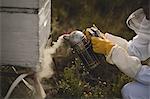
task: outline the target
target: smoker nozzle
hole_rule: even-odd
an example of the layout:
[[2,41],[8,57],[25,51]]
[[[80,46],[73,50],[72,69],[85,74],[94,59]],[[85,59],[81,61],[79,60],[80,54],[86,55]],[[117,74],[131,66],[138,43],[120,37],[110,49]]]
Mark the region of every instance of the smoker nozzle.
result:
[[69,36],[71,35],[67,34],[64,34],[63,36],[64,40],[70,41],[69,40]]

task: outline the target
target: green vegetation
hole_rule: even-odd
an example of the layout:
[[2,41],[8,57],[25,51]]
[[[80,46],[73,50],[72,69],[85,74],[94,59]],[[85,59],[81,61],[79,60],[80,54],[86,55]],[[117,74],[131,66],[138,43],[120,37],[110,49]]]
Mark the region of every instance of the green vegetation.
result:
[[[87,70],[87,68],[80,65],[80,60],[76,59],[72,65],[66,66],[62,71],[62,72],[57,73],[49,80],[45,80],[46,83],[50,83],[53,87],[49,92],[49,94],[51,97],[60,98],[112,98],[117,98],[115,97],[121,98],[121,94],[120,92],[123,85],[130,81],[133,81],[130,78],[118,71],[118,69],[114,67],[107,64],[104,65],[94,69],[94,72],[95,72],[96,76],[94,76],[93,72],[89,72],[93,70]],[[95,71],[95,70],[99,70],[97,71]]]

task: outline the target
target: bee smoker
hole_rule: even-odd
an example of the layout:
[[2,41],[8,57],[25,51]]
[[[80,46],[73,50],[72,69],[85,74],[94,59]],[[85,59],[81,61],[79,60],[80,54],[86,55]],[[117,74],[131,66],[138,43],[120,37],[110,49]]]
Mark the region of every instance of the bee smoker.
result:
[[[75,31],[71,32],[71,33],[64,36],[64,39],[67,40],[75,52],[79,57],[81,61],[85,67],[91,69],[96,67],[100,65],[100,61],[103,56],[102,54],[98,54],[94,53],[92,48],[91,41],[92,40],[87,39],[87,38],[84,34],[83,32],[79,31]],[[100,35],[99,33],[101,32],[96,31],[95,32],[91,32],[92,34],[92,36],[98,36]]]

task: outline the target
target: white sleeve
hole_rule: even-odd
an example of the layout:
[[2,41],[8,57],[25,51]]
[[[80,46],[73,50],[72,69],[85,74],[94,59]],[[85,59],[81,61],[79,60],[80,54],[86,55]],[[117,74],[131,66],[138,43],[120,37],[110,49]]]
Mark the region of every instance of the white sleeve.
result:
[[117,45],[115,45],[111,50],[108,56],[106,56],[106,59],[109,63],[114,64],[124,73],[128,76],[134,78],[138,71],[140,70],[141,66],[142,66],[140,61],[139,58],[132,56],[129,55],[125,49]]
[[145,60],[150,57],[150,54],[148,50],[149,49],[148,46],[149,48],[148,44],[149,46],[149,41],[145,39],[144,39],[137,35],[137,36],[134,37],[133,40],[129,41],[128,46],[128,51],[129,55],[132,55],[137,57],[141,60]]
[[106,40],[107,39],[111,41],[111,42],[118,45],[127,50],[128,48],[128,41],[127,40],[117,36],[107,33],[105,33]]

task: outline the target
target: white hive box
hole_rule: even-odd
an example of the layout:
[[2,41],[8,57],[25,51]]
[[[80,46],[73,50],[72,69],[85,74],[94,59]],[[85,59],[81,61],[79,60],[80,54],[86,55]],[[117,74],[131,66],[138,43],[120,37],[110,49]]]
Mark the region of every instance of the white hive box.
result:
[[1,10],[0,10],[2,25],[1,37],[2,41],[1,51],[2,53],[1,61],[1,65],[13,65],[18,66],[35,68],[40,62],[40,59],[42,55],[42,52],[48,39],[50,32],[51,12],[51,0],[2,0]]

